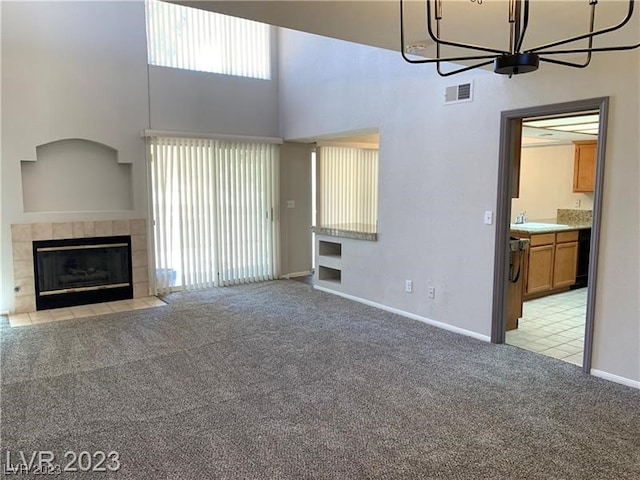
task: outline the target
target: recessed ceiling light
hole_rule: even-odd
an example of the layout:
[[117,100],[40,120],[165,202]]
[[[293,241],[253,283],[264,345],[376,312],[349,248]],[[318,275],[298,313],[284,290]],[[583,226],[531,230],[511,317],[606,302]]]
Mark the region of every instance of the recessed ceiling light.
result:
[[545,128],[556,130],[563,131],[568,131],[581,132],[585,130],[597,130],[599,126],[599,122],[593,122],[591,123],[584,123],[569,125],[559,125],[549,126]]
[[587,123],[599,123],[599,114],[593,114],[591,115],[583,115],[567,117],[542,119],[523,122],[523,125],[534,127],[553,128],[564,125],[573,125]]

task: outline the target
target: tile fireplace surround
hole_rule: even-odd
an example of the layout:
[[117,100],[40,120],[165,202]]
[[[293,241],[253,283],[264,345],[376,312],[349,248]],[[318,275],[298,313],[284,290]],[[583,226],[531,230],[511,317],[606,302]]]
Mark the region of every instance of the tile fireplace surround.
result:
[[134,298],[149,297],[148,258],[146,220],[142,219],[98,221],[44,223],[20,224],[11,224],[15,301],[14,313],[28,313],[36,311],[33,255],[32,244],[33,240],[48,240],[72,238],[106,237],[120,235],[131,235],[133,290]]

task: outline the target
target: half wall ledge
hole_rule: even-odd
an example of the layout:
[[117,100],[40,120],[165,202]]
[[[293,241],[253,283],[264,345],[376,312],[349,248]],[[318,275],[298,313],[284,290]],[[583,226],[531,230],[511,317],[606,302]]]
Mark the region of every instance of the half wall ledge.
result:
[[339,224],[341,225],[318,226],[312,226],[312,232],[319,235],[338,237],[369,241],[377,241],[378,237],[377,233],[375,231],[375,225],[359,224]]

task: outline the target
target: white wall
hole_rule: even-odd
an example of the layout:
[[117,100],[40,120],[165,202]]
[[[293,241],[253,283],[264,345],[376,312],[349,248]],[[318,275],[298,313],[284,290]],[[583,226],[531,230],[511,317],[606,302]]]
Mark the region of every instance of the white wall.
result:
[[[557,209],[573,209],[578,208],[588,210],[593,208],[593,193],[573,193],[574,145],[560,145],[522,148],[521,157],[520,189],[519,198],[512,199],[512,222],[518,212],[526,211],[527,218],[531,221],[556,218]],[[576,208],[576,201],[580,201],[580,206]]]
[[[396,53],[286,30],[280,34],[280,116],[283,135],[287,138],[310,138],[332,132],[378,127],[380,132],[379,241],[362,243],[350,259],[343,257],[343,279],[339,291],[484,335],[490,336],[495,227],[483,224],[483,210],[496,210],[500,113],[505,110],[611,95],[606,172],[604,182],[604,209],[595,316],[594,368],[633,380],[640,380],[639,344],[638,263],[628,260],[638,258],[638,223],[628,219],[638,219],[638,54],[608,54],[596,57],[588,69],[580,71],[544,64],[538,72],[511,79],[480,71],[444,79],[436,77],[432,66],[406,65]],[[474,79],[474,102],[442,106],[444,87]],[[414,293],[403,293],[404,279],[413,279]],[[436,299],[427,299],[427,287],[436,286]]]

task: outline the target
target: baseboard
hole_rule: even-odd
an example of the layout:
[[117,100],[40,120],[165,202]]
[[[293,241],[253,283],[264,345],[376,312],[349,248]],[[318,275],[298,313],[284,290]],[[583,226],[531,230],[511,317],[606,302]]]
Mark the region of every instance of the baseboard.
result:
[[596,377],[611,381],[617,383],[634,388],[640,389],[640,381],[633,380],[603,371],[595,369],[591,369],[590,374]]
[[474,338],[486,342],[490,342],[490,337],[488,336],[440,322],[415,314],[382,304],[344,293],[316,285],[313,285],[315,289],[328,293],[337,295],[347,299],[380,309],[408,318],[422,322],[435,327]]
[[289,279],[297,277],[307,276],[312,275],[313,272],[309,271],[302,271],[304,272],[299,272],[289,273],[281,276],[282,279]]

